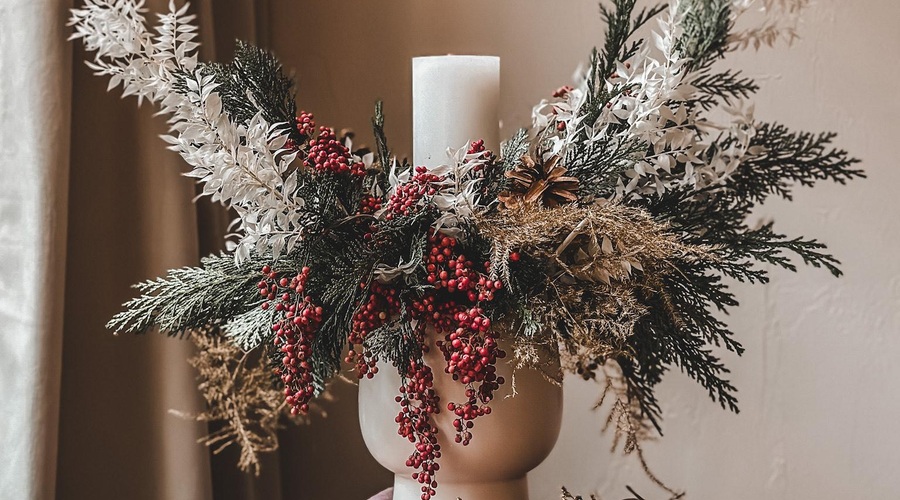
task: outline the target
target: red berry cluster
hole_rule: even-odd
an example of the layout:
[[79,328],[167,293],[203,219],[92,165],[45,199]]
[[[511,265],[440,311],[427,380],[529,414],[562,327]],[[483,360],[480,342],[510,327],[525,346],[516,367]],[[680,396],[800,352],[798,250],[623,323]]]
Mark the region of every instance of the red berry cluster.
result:
[[[356,214],[372,215],[381,210],[383,203],[383,199],[379,197],[367,194],[362,197],[358,208]],[[378,230],[377,226],[373,218],[364,218],[359,221],[360,227],[366,228],[363,237],[366,241],[371,241],[374,237],[375,232]]]
[[[311,137],[315,129],[315,123],[312,114],[304,111],[301,111],[299,116],[295,117],[296,128],[298,132],[305,140]],[[298,145],[292,138],[288,138],[284,146],[285,149],[292,150],[298,149]]]
[[453,297],[444,297],[437,301],[434,293],[429,293],[423,297],[412,300],[408,309],[411,317],[419,322],[420,327],[424,332],[425,327],[429,325],[433,327],[437,333],[441,333],[451,331],[455,326],[454,320],[456,313],[462,308]]
[[482,158],[482,162],[476,165],[473,169],[476,172],[480,172],[479,176],[483,176],[485,165],[491,164],[494,160],[494,156],[492,151],[486,149],[483,138],[471,143],[470,147],[467,151],[468,155],[483,153]]
[[[448,408],[458,416],[454,423],[457,432],[456,441],[466,445],[470,442],[472,435],[470,430],[476,417],[490,413],[490,409],[484,405],[490,402],[494,393],[505,380],[496,376],[496,361],[506,356],[490,331],[491,323],[481,307],[466,308],[458,305],[454,299],[449,298],[438,302],[442,305],[450,305],[450,309],[428,304],[434,311],[432,318],[436,331],[448,333],[443,340],[436,342],[447,362],[445,372],[451,374],[454,379],[467,386],[467,401],[462,404],[449,403]],[[435,287],[435,291],[446,290],[452,295],[463,294],[470,304],[493,300],[495,292],[502,289],[502,281],[493,280],[475,270],[474,265],[463,253],[457,251],[457,239],[433,232],[429,236],[426,263],[426,280]],[[485,270],[489,270],[489,262],[484,263]]]
[[313,136],[315,131],[315,123],[313,114],[302,110],[299,115],[295,118],[297,130],[298,130],[299,134],[308,138]]
[[[429,237],[426,261],[427,282],[434,286],[436,290],[445,289],[451,292],[463,292],[470,303],[492,300],[496,291],[502,289],[502,282],[498,280],[492,280],[475,270],[473,262],[467,259],[465,255],[454,250],[457,245],[457,239],[432,232]],[[489,270],[489,261],[484,263],[485,270]]]
[[273,302],[278,318],[271,328],[275,333],[274,344],[283,355],[279,374],[284,385],[285,400],[290,407],[292,414],[307,413],[309,408],[308,402],[314,395],[312,368],[310,361],[312,356],[312,344],[322,320],[323,308],[315,305],[310,296],[303,294],[310,270],[307,266],[292,278],[280,277],[267,265],[261,270],[266,277],[258,283],[259,292],[269,300],[261,305],[267,310]]
[[366,194],[362,197],[360,201],[360,205],[357,213],[362,214],[373,214],[382,208],[383,204],[382,198],[375,196]]
[[[483,138],[472,142],[467,152],[469,154],[475,154],[480,153],[486,151]],[[493,154],[490,151],[489,154]]]
[[398,434],[408,439],[411,443],[415,443],[416,448],[406,461],[407,466],[417,470],[412,477],[422,485],[421,500],[428,500],[434,495],[437,484],[435,476],[440,467],[437,461],[441,456],[440,445],[437,438],[437,430],[432,422],[432,415],[439,413],[440,399],[433,387],[433,373],[428,366],[420,362],[413,362],[409,365],[400,394],[395,400],[401,405],[401,410],[395,420],[399,425]]
[[365,176],[365,165],[361,162],[351,162],[349,149],[337,139],[333,129],[326,127],[320,127],[320,132],[318,137],[310,142],[310,149],[305,160],[306,165],[319,171],[329,171],[341,174],[350,174],[354,176]]
[[443,181],[443,176],[434,175],[428,172],[427,167],[419,166],[415,168],[415,175],[408,181],[398,186],[394,194],[393,193],[388,201],[386,219],[391,220],[394,214],[408,215],[413,212],[421,199],[427,195],[432,196],[436,193],[436,189],[432,184]]
[[369,333],[385,324],[391,316],[397,314],[400,309],[400,303],[396,289],[387,287],[377,282],[373,282],[366,303],[361,306],[352,319],[351,329],[348,338],[349,348],[348,355],[345,359],[347,363],[355,362],[357,376],[361,379],[365,377],[370,379],[378,372],[377,363],[379,358],[363,348],[361,353],[356,352],[355,346],[363,346],[366,337]]
[[[416,323],[416,332],[423,352],[429,351],[424,339],[428,326],[445,337],[436,343],[447,361],[445,371],[466,386],[466,402],[458,404],[451,403],[447,406],[455,415],[456,441],[466,446],[472,438],[473,419],[491,413],[489,403],[504,379],[496,375],[496,361],[505,356],[491,332],[491,321],[476,303],[493,300],[495,293],[503,288],[502,282],[490,279],[485,273],[491,269],[488,261],[483,264],[483,271],[461,251],[462,247],[456,239],[436,232],[430,232],[425,252],[426,279],[433,287],[421,296],[406,298],[406,312]],[[439,400],[433,386],[433,371],[420,360],[410,365],[403,378],[404,382],[396,399],[401,407],[396,419],[399,434],[415,443],[416,447],[406,464],[418,471],[412,477],[422,484],[422,498],[428,500],[434,495],[440,450],[432,416],[440,411]],[[368,296],[354,316],[348,340],[351,348],[346,361],[355,362],[358,376],[371,378],[376,372],[375,358],[371,353],[355,351],[355,346],[362,345],[369,333],[400,313],[403,306],[397,289],[373,282]],[[412,180],[402,186],[389,201],[388,213],[408,213],[440,178],[420,167]],[[475,154],[483,151],[483,143],[475,142],[473,146]]]
[[[496,376],[496,362],[506,356],[490,330],[491,323],[479,306],[463,311],[458,312],[456,318],[459,326],[442,341],[437,344],[448,364],[444,371],[468,387],[466,391],[467,402],[460,404],[449,403],[448,408],[458,417],[453,422],[457,433],[456,442],[468,445],[472,437],[471,430],[475,418],[490,413],[490,407],[486,406],[493,398],[494,392],[505,382],[504,378]],[[476,390],[475,384],[479,384]]]

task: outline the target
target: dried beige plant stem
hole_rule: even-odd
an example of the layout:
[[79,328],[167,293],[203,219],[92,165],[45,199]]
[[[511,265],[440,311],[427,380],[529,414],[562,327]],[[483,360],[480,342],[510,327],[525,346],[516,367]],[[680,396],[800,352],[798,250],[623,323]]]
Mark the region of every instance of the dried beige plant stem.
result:
[[517,206],[476,220],[479,230],[493,237],[492,268],[508,281],[509,269],[508,255],[514,251],[555,262],[563,272],[583,281],[601,281],[608,284],[613,280],[628,280],[634,268],[640,270],[654,263],[659,263],[676,256],[684,258],[709,258],[709,248],[683,244],[665,225],[658,222],[642,210],[615,203],[583,207],[570,204],[548,209],[534,204]]
[[731,50],[743,50],[752,46],[756,51],[764,46],[771,47],[782,40],[790,44],[799,38],[798,30],[801,20],[801,13],[812,4],[812,0],[734,0],[732,17],[736,21],[743,17],[755,17],[753,25],[745,29],[731,33],[728,38]]
[[[224,337],[214,328],[191,332],[190,339],[198,348],[197,354],[188,361],[198,371],[198,387],[206,402],[207,410],[195,415],[172,411],[175,415],[200,421],[218,424],[220,428],[198,440],[218,454],[233,444],[240,448],[238,467],[245,472],[252,471],[258,476],[260,472],[260,455],[278,449],[278,431],[286,420],[299,423],[308,421],[308,417],[292,417],[287,411],[282,392],[273,385],[271,372],[264,354],[255,352],[245,353]],[[323,413],[320,407],[313,407],[319,413]]]
[[627,393],[628,389],[618,364],[612,360],[607,360],[603,366],[603,372],[605,377],[604,388],[599,400],[594,409],[601,408],[609,395],[615,398],[603,429],[604,433],[614,425],[615,429],[612,450],[615,451],[621,443],[624,453],[636,455],[644,472],[651,481],[671,495],[670,500],[676,500],[684,497],[686,493],[677,491],[662,481],[651,469],[645,457],[641,443],[655,438],[641,416],[639,407]]

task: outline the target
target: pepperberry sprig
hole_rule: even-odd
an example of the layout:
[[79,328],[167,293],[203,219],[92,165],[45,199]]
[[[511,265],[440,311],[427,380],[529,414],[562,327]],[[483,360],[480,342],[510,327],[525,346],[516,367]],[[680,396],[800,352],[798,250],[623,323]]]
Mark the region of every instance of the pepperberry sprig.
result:
[[[395,399],[402,407],[395,420],[399,425],[398,434],[415,444],[415,449],[406,460],[406,465],[418,471],[412,474],[412,478],[421,484],[421,500],[429,500],[435,493],[437,486],[436,474],[440,467],[438,460],[441,456],[441,447],[438,441],[438,431],[433,421],[433,416],[440,412],[440,398],[434,389],[433,371],[422,359],[410,362],[402,380],[403,384],[400,388],[400,394]],[[423,344],[423,353],[428,351],[428,346]]]
[[294,140],[293,138],[288,138],[284,146],[285,149],[292,150],[302,149],[301,147],[305,146],[315,133],[315,123],[313,114],[305,111],[301,111],[294,119],[294,127],[300,138],[299,142]]
[[315,131],[315,123],[314,116],[312,113],[305,111],[301,111],[295,119],[296,127],[299,134],[306,138],[312,138]]
[[415,174],[406,182],[397,186],[396,190],[390,197],[388,201],[387,210],[384,219],[391,220],[397,215],[409,215],[415,212],[423,203],[419,203],[428,196],[433,196],[438,192],[434,185],[445,180],[444,176],[431,173],[425,166],[419,166],[415,168]]
[[467,446],[472,438],[472,430],[475,418],[492,413],[488,405],[494,397],[494,393],[506,380],[495,372],[497,360],[505,357],[506,353],[499,346],[497,340],[490,330],[491,323],[479,306],[464,311],[457,312],[456,319],[459,326],[442,341],[438,341],[438,346],[444,355],[447,365],[445,369],[454,379],[467,386],[466,393],[467,400],[463,403],[449,403],[447,408],[458,417],[452,422],[457,432],[455,441]]
[[336,136],[332,128],[321,126],[318,137],[310,142],[310,148],[305,161],[306,166],[320,172],[326,171],[341,174],[348,174],[358,177],[366,176],[365,163],[358,161],[354,161],[350,151]]
[[323,308],[315,304],[310,296],[305,294],[306,283],[310,272],[310,267],[303,267],[299,273],[292,277],[280,276],[267,265],[261,270],[265,278],[258,283],[259,294],[266,297],[267,301],[260,306],[264,309],[274,308],[277,318],[271,327],[275,335],[273,343],[282,355],[281,366],[276,370],[284,386],[284,396],[292,414],[306,414],[309,410],[309,402],[315,394],[311,360],[313,353],[313,342],[322,320]]
[[494,153],[486,148],[483,138],[478,140],[471,142],[467,152],[467,156],[472,155],[476,155],[480,157],[478,162],[474,165],[472,169],[480,177],[484,177],[484,172],[485,166],[493,164],[496,160]]
[[[365,346],[365,341],[369,333],[382,326],[393,316],[399,313],[401,306],[397,290],[373,281],[366,302],[362,304],[353,317],[348,338],[349,349],[345,361],[355,364],[357,376],[360,380],[364,377],[371,379],[378,371],[378,356],[370,351]],[[361,282],[360,287],[365,288],[366,284]],[[361,347],[361,352],[356,351],[357,346]]]
[[[500,348],[491,330],[491,321],[478,306],[467,307],[463,304],[477,304],[493,300],[495,293],[503,288],[502,281],[492,279],[476,271],[474,264],[458,248],[458,239],[433,232],[429,235],[426,263],[426,281],[434,286],[435,293],[445,289],[451,298],[442,298],[443,314],[435,310],[429,319],[438,333],[446,332],[444,339],[436,342],[446,361],[445,372],[467,387],[465,403],[448,403],[448,410],[453,412],[459,417],[453,421],[457,433],[455,441],[467,446],[472,438],[473,419],[491,413],[488,404],[493,398],[493,394],[506,380],[496,375],[496,362],[507,354]],[[485,271],[490,270],[490,262],[484,262]],[[452,298],[461,295],[459,302]]]

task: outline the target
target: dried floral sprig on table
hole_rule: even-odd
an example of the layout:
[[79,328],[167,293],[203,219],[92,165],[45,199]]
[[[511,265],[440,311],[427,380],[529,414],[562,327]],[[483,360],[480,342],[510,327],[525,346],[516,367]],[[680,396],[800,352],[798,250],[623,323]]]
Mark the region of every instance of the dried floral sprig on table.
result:
[[[89,0],[71,16],[75,34],[95,55],[89,66],[127,94],[153,102],[168,116],[171,133],[163,139],[187,161],[204,194],[238,213],[228,252],[137,286],[142,293],[109,323],[115,331],[192,333],[202,352],[196,361],[211,411],[201,417],[231,422],[210,444],[240,443],[243,467],[257,464],[255,452],[273,447],[277,413],[304,414],[347,360],[360,378],[377,376],[379,359],[394,365],[404,381],[397,415],[401,434],[418,444],[410,457],[426,499],[434,493],[439,458],[431,416],[440,411],[439,396],[427,388],[434,373],[421,357],[424,349],[438,348],[448,364],[442,368],[468,387],[467,400],[452,405],[459,418],[457,439],[468,444],[472,420],[488,414],[494,393],[505,381],[494,370],[507,354],[496,343],[501,336],[513,341],[512,363],[529,364],[535,344],[558,346],[564,367],[580,376],[605,380],[605,395],[614,399],[610,420],[626,452],[640,451],[640,440],[661,431],[661,407],[654,388],[675,367],[698,381],[722,407],[737,411],[737,398],[715,346],[741,354],[743,347],[716,314],[738,304],[725,279],[765,284],[769,265],[795,270],[790,255],[839,276],[838,263],[817,240],[783,236],[769,224],[754,228],[747,221],[753,208],[773,195],[790,200],[794,188],[826,180],[842,183],[864,175],[845,151],[831,147],[835,135],[800,132],[756,119],[749,98],[759,89],[752,79],[719,65],[730,51],[792,38],[802,0],[682,0],[638,11],[633,0],[615,0],[600,9],[608,28],[605,43],[593,52],[581,79],[534,107],[532,129],[518,131],[496,155],[480,141],[449,151],[446,165],[435,168],[414,166],[390,156],[380,104],[374,117],[375,150],[355,149],[351,135],[316,126],[313,115],[297,109],[291,82],[271,53],[241,43],[232,63],[226,65],[197,62],[194,17],[172,3],[151,33],[140,1]],[[753,5],[790,15],[786,24],[768,20],[741,30],[736,23]],[[241,364],[246,355],[266,357],[277,376],[268,379]],[[650,41],[636,37],[637,30],[652,20],[656,25]],[[259,433],[245,434],[246,420],[257,419]],[[440,334],[436,343],[424,334],[429,326]]]

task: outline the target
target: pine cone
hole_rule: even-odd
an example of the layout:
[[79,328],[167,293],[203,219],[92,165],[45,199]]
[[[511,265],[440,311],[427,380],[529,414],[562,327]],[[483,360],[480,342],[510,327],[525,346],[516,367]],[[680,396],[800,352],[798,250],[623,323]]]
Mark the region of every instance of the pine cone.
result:
[[579,184],[578,178],[565,176],[567,169],[558,164],[560,159],[559,155],[553,155],[545,161],[540,160],[543,155],[534,156],[530,154],[522,157],[521,163],[511,170],[506,172],[505,176],[510,180],[509,191],[502,192],[498,197],[502,207],[511,208],[525,204],[531,204],[538,203],[548,207],[555,207],[561,204],[572,202],[578,200],[577,191]]

